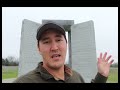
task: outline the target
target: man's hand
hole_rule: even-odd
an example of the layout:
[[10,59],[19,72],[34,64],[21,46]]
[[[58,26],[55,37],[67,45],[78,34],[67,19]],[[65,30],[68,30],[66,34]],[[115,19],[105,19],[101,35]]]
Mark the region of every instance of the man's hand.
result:
[[[109,61],[111,57],[111,55],[107,57],[107,52],[105,52],[105,54],[103,56],[102,53],[100,53],[100,57],[98,58],[97,67],[98,67],[98,71],[102,75],[106,77],[108,77],[109,74],[110,66],[113,63],[114,60]],[[108,61],[109,61],[109,62]]]

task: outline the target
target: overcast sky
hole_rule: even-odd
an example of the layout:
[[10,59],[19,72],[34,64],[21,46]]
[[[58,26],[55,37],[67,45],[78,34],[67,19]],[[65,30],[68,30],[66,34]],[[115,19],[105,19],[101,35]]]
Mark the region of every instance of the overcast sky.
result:
[[42,19],[46,19],[63,20],[74,20],[74,22],[75,24],[80,23],[91,20],[95,21],[94,22],[95,33],[96,47],[97,56],[99,56],[100,52],[104,52],[103,53],[106,51],[114,57],[115,62],[118,62],[118,7],[2,7],[2,57],[5,58],[9,56],[14,56],[18,58],[19,58],[20,45],[21,31],[22,21],[23,19],[27,19],[38,23],[42,23]]

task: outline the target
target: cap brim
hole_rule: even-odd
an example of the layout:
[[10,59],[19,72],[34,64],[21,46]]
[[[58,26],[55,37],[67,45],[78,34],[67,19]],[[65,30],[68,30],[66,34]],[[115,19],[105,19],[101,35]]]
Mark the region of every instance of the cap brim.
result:
[[46,23],[40,26],[37,31],[37,37],[36,35],[37,40],[41,40],[40,39],[44,31],[45,32],[47,30],[49,30],[51,28],[55,30],[57,30],[63,34],[64,36],[65,34],[65,29],[61,26],[57,24],[52,22],[53,23],[50,22],[48,23]]

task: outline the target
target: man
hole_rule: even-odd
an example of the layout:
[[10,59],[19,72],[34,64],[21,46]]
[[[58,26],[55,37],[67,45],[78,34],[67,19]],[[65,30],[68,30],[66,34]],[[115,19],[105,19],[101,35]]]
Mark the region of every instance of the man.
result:
[[[13,82],[14,83],[85,83],[84,80],[80,74],[66,66],[67,65],[64,65],[66,55],[67,47],[67,42],[64,28],[61,26],[53,22],[50,21],[40,26],[38,29],[36,37],[38,42],[38,50],[41,55],[42,55],[43,59],[43,61],[39,63],[37,68],[35,70],[31,71],[28,73],[20,77]],[[101,52],[99,59],[98,57],[98,61],[97,65],[98,69],[98,72],[95,78],[90,81],[93,83],[105,83],[109,74],[110,66],[112,64],[113,60],[112,59],[109,63],[108,61],[110,60],[111,56],[111,55],[107,57],[107,53],[106,52],[103,56]]]

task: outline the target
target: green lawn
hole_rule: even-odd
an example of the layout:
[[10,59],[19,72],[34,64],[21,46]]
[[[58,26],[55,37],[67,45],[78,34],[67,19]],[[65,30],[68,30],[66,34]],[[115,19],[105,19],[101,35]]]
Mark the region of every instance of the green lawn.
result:
[[14,78],[17,77],[18,73],[18,66],[2,66],[2,79]]
[[109,76],[107,82],[108,83],[118,83],[118,68],[112,68],[111,67]]

